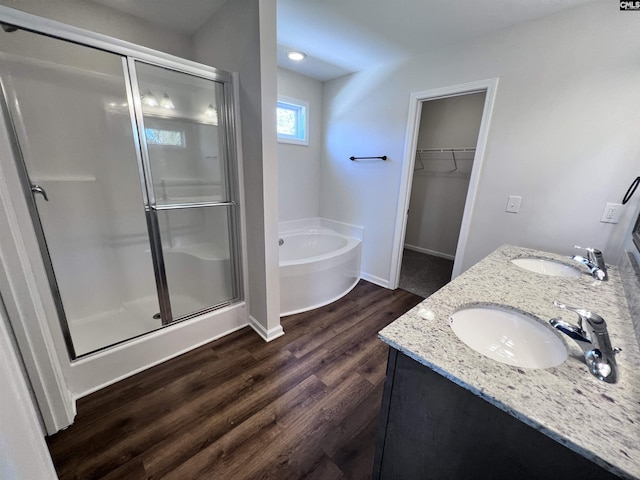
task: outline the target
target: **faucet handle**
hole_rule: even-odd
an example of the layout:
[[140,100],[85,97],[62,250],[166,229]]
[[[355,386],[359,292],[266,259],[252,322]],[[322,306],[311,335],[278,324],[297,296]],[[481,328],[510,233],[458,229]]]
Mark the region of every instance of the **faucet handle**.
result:
[[583,247],[578,245],[574,245],[574,248],[577,249],[586,251],[590,253],[599,254],[601,253],[601,251],[595,248],[589,247]]
[[[605,265],[602,259],[602,255],[594,254],[588,252],[587,258],[577,255],[572,256],[571,258],[576,261],[585,265],[589,270],[592,276],[598,280],[604,281],[608,278]],[[595,256],[597,258],[592,258]],[[600,258],[600,261],[597,259]]]
[[[552,326],[574,340],[582,350],[590,373],[599,379],[608,383],[616,383],[618,378],[618,371],[615,357],[622,349],[612,348],[607,330],[606,323],[602,317],[587,310],[579,308],[570,307],[554,300],[554,305],[562,309],[574,312],[580,317],[578,327],[574,326],[569,323],[559,319],[553,319],[549,321]],[[582,327],[585,322],[587,331]]]
[[556,307],[576,313],[579,317],[579,325],[582,329],[582,322],[585,321],[590,325],[594,327],[599,326],[606,328],[606,322],[601,316],[590,311],[585,309],[573,307],[568,306],[557,301],[553,302]]
[[[554,301],[553,304],[557,307],[566,310],[571,311],[577,314],[579,318],[577,327],[574,327],[569,324],[567,325],[573,327],[574,332],[584,337],[588,336],[583,327],[583,320],[587,311],[577,308],[568,306],[557,301]],[[555,328],[558,322],[551,321],[551,323]],[[562,322],[561,320],[560,324],[565,324],[568,322]]]
[[553,301],[553,305],[561,309],[570,311],[575,313],[580,317],[579,322],[580,320],[580,326],[582,327],[581,323],[583,319],[590,315],[592,313],[588,311],[587,310],[575,307],[568,306],[557,301]]
[[574,249],[582,250],[587,252],[587,259],[598,266],[598,268],[601,268],[600,263],[597,258],[602,256],[602,252],[599,250],[595,248],[589,247],[583,247],[578,245],[574,245]]
[[[592,265],[588,263],[582,262],[589,267],[593,276],[599,280],[603,280],[604,281],[608,280],[607,268],[602,252],[598,249],[590,247],[582,247],[574,244],[574,248],[586,251],[588,260]],[[580,261],[578,257],[573,258]]]
[[553,318],[549,320],[551,326],[562,332],[580,344],[587,344],[591,345],[591,342],[586,333],[580,326],[576,326],[559,318]]
[[575,307],[571,307],[557,301],[555,301],[553,302],[554,306],[555,306],[562,309],[576,312],[578,310],[582,310]]

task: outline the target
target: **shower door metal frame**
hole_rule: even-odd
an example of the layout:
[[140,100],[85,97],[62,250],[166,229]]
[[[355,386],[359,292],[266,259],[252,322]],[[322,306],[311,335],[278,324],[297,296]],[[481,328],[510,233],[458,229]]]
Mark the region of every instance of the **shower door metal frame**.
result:
[[[226,83],[211,78],[202,71],[198,74],[169,67],[160,62],[150,62],[131,56],[123,58],[123,69],[125,76],[127,93],[132,121],[132,128],[138,149],[136,153],[138,158],[141,182],[143,183],[143,198],[155,271],[161,317],[163,326],[195,317],[228,305],[237,299],[241,299],[239,256],[240,251],[236,245],[240,241],[237,218],[237,192],[238,175],[234,170],[236,154],[233,148],[234,143],[230,139],[234,136],[233,122],[227,122],[226,118],[233,118],[232,101],[231,83]],[[187,203],[157,204],[147,140],[145,133],[144,116],[136,66],[136,61],[162,68],[219,83],[223,89],[221,114],[219,119],[224,133],[220,150],[225,152],[223,165],[225,170],[225,190],[228,194],[229,201],[211,201]],[[228,300],[177,318],[173,317],[164,261],[164,256],[158,219],[158,212],[182,209],[202,208],[203,207],[232,207],[229,216],[229,231],[230,261],[232,281],[232,299]]]

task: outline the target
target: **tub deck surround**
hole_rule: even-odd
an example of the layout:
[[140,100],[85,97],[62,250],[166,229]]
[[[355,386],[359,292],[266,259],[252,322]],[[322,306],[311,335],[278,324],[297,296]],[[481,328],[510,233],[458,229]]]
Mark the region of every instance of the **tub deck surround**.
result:
[[[527,271],[512,263],[511,259],[522,257],[543,258],[572,264],[568,257],[524,248],[504,245],[381,331],[379,335],[384,342],[564,445],[616,474],[625,478],[640,478],[640,354],[618,270],[610,266],[608,282],[595,281],[584,268],[585,275],[575,279],[548,276]],[[577,324],[577,316],[553,306],[554,300],[573,306],[588,309],[601,315],[607,323],[612,345],[623,350],[617,357],[620,378],[617,384],[608,384],[598,380],[588,372],[582,352],[573,341],[558,333],[569,349],[569,358],[561,365],[547,369],[527,369],[514,367],[491,360],[474,351],[457,338],[449,325],[449,315],[463,306],[480,302],[495,303],[514,307],[532,314],[545,321],[558,316]]]

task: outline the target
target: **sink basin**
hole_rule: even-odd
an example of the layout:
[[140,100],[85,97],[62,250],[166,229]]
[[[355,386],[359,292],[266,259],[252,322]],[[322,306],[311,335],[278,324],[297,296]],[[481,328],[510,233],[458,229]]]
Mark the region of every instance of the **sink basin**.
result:
[[578,277],[582,275],[581,271],[571,266],[551,260],[536,258],[517,258],[510,261],[521,268],[537,273],[551,276],[568,277]]
[[564,362],[568,356],[568,351],[564,343],[554,331],[544,325],[542,321],[531,315],[499,305],[479,305],[463,308],[453,313],[450,318],[451,327],[460,340],[474,350],[496,361],[519,367],[530,368],[548,368],[556,366]]

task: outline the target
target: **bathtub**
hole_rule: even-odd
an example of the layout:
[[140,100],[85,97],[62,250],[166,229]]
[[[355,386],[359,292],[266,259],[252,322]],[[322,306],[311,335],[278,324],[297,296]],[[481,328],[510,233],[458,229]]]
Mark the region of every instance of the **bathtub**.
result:
[[310,229],[304,231],[282,232],[280,237],[283,242],[279,248],[280,302],[281,317],[310,310],[332,303],[347,294],[356,284],[360,277],[361,239],[340,234],[330,229]]

